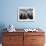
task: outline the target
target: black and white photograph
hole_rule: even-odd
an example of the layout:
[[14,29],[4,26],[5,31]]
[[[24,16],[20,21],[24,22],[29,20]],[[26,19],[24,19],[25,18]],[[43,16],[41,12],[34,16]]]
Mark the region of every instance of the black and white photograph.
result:
[[25,8],[21,7],[18,9],[18,21],[34,21],[35,19],[35,9],[34,8],[26,7],[27,8],[23,7]]

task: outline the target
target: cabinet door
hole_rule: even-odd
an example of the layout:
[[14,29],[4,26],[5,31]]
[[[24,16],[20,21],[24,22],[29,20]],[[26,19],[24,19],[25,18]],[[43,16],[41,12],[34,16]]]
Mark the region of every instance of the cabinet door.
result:
[[44,36],[32,36],[32,46],[44,46]]
[[6,35],[8,36],[4,36],[3,39],[3,46],[23,46],[23,35]]
[[15,46],[23,46],[23,36],[16,36],[14,40],[14,42]]
[[25,33],[24,36],[24,46],[32,46],[32,36],[31,35],[27,35],[27,33]]

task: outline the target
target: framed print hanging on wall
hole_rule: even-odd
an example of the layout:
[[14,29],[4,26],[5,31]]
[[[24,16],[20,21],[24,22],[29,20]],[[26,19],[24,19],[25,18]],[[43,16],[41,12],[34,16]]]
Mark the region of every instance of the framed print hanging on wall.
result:
[[18,16],[17,17],[18,21],[35,21],[35,8],[27,7],[19,7],[18,10]]

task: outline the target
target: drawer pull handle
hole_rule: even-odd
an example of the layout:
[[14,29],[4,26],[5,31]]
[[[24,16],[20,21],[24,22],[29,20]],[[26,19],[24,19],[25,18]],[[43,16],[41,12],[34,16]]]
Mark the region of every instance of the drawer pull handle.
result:
[[37,39],[33,39],[31,40],[35,40]]
[[11,38],[8,39],[13,40]]
[[13,40],[13,38],[8,38],[11,40]]

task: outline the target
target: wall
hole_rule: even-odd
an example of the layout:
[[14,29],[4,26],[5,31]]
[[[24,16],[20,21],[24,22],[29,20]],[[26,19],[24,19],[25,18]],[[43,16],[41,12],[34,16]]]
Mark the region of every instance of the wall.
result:
[[[46,7],[45,3],[46,5],[46,0],[0,0],[0,31],[2,31],[2,29],[6,27],[10,24],[13,24],[15,27],[16,28],[22,29],[27,28],[33,28],[42,27],[40,28],[46,29]],[[36,16],[36,20],[33,22],[18,22],[17,19],[17,8],[20,7],[24,7],[22,6],[27,7],[34,7],[35,9]],[[43,30],[45,31],[46,31],[46,30]]]
[[[0,19],[0,25],[7,26],[7,25],[12,24],[17,28],[23,29],[24,28],[30,28],[28,27],[33,28],[35,28],[40,26],[41,27],[46,28],[46,20],[45,22],[46,18],[46,7],[45,3],[46,5],[46,0],[0,0],[0,2],[1,6],[0,4],[1,9],[0,10],[1,10]],[[17,22],[17,8],[20,7],[24,7],[22,6],[29,7],[34,7],[35,9],[36,16],[36,20],[33,22]]]

